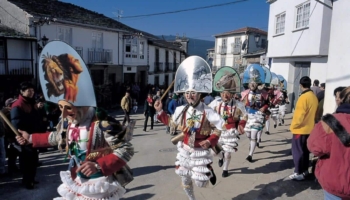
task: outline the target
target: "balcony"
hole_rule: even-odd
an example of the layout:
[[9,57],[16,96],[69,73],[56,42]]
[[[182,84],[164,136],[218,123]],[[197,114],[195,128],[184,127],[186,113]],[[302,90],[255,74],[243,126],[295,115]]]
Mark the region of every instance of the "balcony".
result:
[[76,52],[81,56],[82,59],[83,57],[83,47],[75,47]]
[[33,71],[32,60],[30,59],[8,59],[7,61],[5,60],[0,60],[0,75],[33,75]]
[[231,53],[237,55],[237,54],[241,54],[241,44],[237,44],[233,43],[231,46]]
[[165,72],[172,72],[173,70],[173,63],[165,63],[164,73]]
[[219,46],[219,54],[226,54],[227,52],[227,46]]
[[112,58],[112,50],[106,49],[88,49],[88,62],[89,64],[98,63],[113,63]]
[[161,62],[155,62],[154,65],[154,73],[158,73],[163,72],[163,63]]
[[174,72],[176,72],[178,67],[179,67],[179,63],[174,63],[172,70]]

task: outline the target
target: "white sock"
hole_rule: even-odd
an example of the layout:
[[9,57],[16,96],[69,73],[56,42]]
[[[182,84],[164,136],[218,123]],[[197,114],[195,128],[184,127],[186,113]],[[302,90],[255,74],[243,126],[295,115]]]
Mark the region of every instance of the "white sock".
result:
[[252,156],[253,156],[253,154],[255,150],[257,142],[255,139],[251,139],[250,142],[250,150],[249,155]]
[[268,131],[269,133],[270,123],[269,118],[267,121],[266,119],[265,125],[267,133]]
[[259,132],[258,130],[257,137],[257,143],[260,142],[262,134],[262,130],[260,130]]
[[225,157],[223,165],[223,170],[227,171],[228,169],[228,167],[230,163],[231,158],[231,154],[232,153],[228,152],[223,153],[225,154]]

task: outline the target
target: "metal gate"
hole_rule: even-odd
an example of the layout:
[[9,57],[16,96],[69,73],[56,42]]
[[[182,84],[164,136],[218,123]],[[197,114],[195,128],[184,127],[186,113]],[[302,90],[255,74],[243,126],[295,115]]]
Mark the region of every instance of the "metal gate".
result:
[[295,106],[300,94],[301,94],[299,80],[304,76],[309,76],[310,74],[310,69],[311,63],[309,62],[295,62],[295,63],[294,82],[293,92],[292,101],[291,100],[292,105],[291,105],[292,110],[294,110]]

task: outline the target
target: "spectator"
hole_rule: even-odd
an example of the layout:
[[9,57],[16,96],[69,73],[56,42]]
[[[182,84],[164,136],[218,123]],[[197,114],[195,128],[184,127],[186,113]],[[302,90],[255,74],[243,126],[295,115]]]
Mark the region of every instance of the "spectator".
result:
[[48,120],[49,127],[49,131],[55,131],[56,129],[56,125],[58,124],[60,116],[61,116],[61,112],[57,104],[56,104],[49,102],[45,102],[44,108],[46,112]]
[[187,102],[184,96],[185,95],[178,95],[178,106],[185,105],[187,104]]
[[[23,82],[20,86],[20,94],[17,101],[13,103],[11,111],[11,122],[15,129],[19,129],[27,132],[30,134],[34,133],[38,133],[38,124],[39,118],[37,110],[35,108],[35,99],[33,98],[34,94],[34,87],[31,83],[27,82]],[[22,171],[23,177],[22,182],[27,189],[34,189],[34,184],[38,183],[35,181],[36,171],[38,163],[38,156],[37,149],[35,149],[30,145],[21,146],[21,150],[19,160],[20,164],[20,168]]]
[[151,96],[156,95],[157,91],[154,85],[150,91],[148,92],[153,95]]
[[43,98],[38,98],[36,101],[36,106],[38,113],[40,122],[39,120],[38,123],[39,131],[40,133],[44,133],[48,130],[49,126],[50,126],[47,118],[47,114],[44,108],[45,103],[45,99]]
[[292,142],[292,151],[295,168],[294,173],[288,177],[291,179],[298,180],[303,180],[308,173],[309,161],[309,152],[307,148],[307,142],[308,137],[314,126],[316,113],[318,104],[317,98],[310,89],[311,83],[311,78],[305,76],[300,79],[300,88],[302,92],[296,104],[295,110],[290,129],[293,135]]
[[325,87],[325,83],[322,83],[320,88],[321,90],[317,95],[318,100],[319,102],[316,114],[316,120],[315,118],[316,124],[320,119],[321,121],[321,118],[323,114],[324,99]]
[[[170,115],[170,112],[168,111],[168,107],[170,103],[172,100],[172,94],[170,93],[169,92],[168,97],[166,100],[165,105],[163,110],[169,115]],[[170,126],[166,126],[166,133],[169,134],[170,132]]]
[[146,100],[145,99],[144,110],[144,117],[145,115],[144,127],[143,131],[146,131],[148,120],[149,116],[151,119],[151,129],[149,130],[153,130],[154,120],[155,110],[154,105],[155,101],[152,97],[152,94],[148,94],[148,96]]
[[169,104],[168,107],[168,113],[171,115],[173,115],[177,106],[179,105],[177,104],[178,96],[175,94],[173,94],[172,99]]
[[140,86],[139,88],[138,84],[134,83],[132,87],[132,90],[134,98],[138,101],[139,100]]
[[325,90],[325,85],[326,87],[325,83],[321,83],[320,86],[320,92],[316,95],[318,99],[319,103],[323,98],[324,100]]
[[215,99],[211,96],[212,95],[208,93],[204,98],[204,102],[207,106],[208,105]]
[[138,109],[138,103],[135,98],[134,100],[133,98],[133,109],[134,113],[136,113]]
[[347,87],[339,87],[335,89],[334,92],[335,99],[337,107],[339,106],[341,102],[340,95],[340,93]]
[[[9,127],[1,117],[0,118],[0,170],[0,177],[5,176],[6,174],[5,165],[6,159],[6,155],[7,153],[8,161],[8,172],[11,173],[19,170],[16,166],[16,159],[19,153],[17,149],[16,150],[12,144],[7,150],[7,146],[15,142],[15,135]],[[11,107],[12,105],[17,99],[10,98],[5,101],[5,107],[1,110],[4,114],[9,120],[11,119],[10,114]],[[20,148],[19,146],[16,148]]]
[[[153,96],[153,100],[154,102],[161,99],[161,93],[162,92],[158,91],[157,90],[156,95]],[[159,123],[159,122],[156,115],[152,116],[154,117],[154,121],[157,123]]]
[[130,95],[130,92],[127,91],[121,101],[121,107],[124,113],[123,126],[128,122],[129,125],[130,122],[130,111],[132,107],[131,103],[132,103]]
[[314,155],[319,157],[316,167],[315,174],[324,191],[324,200],[333,200],[350,199],[350,180],[349,176],[350,150],[350,123],[349,125],[350,117],[350,87],[347,88],[341,92],[340,96],[342,100],[334,115],[329,114],[325,115],[319,123],[313,129],[307,141],[308,148]]
[[314,80],[313,87],[312,85],[311,89],[316,96],[320,91],[321,91],[319,87],[319,80],[315,79],[317,80]]

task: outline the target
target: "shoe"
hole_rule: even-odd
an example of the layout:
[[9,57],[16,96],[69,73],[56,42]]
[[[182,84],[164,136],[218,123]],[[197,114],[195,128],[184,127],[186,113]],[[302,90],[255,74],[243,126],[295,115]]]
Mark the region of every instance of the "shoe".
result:
[[274,124],[274,128],[278,127],[277,126],[277,124]]
[[223,166],[223,159],[219,159],[218,162],[218,166],[221,167]]
[[34,189],[34,183],[32,182],[28,182],[30,183],[25,183],[24,185],[26,189],[30,190]]
[[280,120],[282,121],[282,124],[284,124],[284,119]]
[[258,143],[261,143],[261,137],[258,141]]
[[259,141],[256,145],[259,149],[260,148]]
[[211,184],[214,185],[216,184],[216,179],[217,181],[216,176],[214,172],[213,168],[211,168],[211,172],[212,176],[210,179]]
[[282,124],[280,123],[277,125],[282,126]]
[[265,134],[270,135],[270,132],[268,131],[266,131]]
[[252,163],[253,159],[252,161],[252,156],[248,155],[249,156],[245,159],[248,161]]
[[43,165],[43,163],[42,162],[38,162],[37,165],[37,167],[39,167]]
[[305,179],[304,174],[301,174],[295,173],[291,175],[288,177],[292,180],[296,180],[300,181]]
[[222,176],[223,178],[228,177],[228,171],[227,170],[223,170]]
[[146,132],[146,129],[143,129],[144,132]]
[[153,128],[149,129],[152,130],[153,130]]

